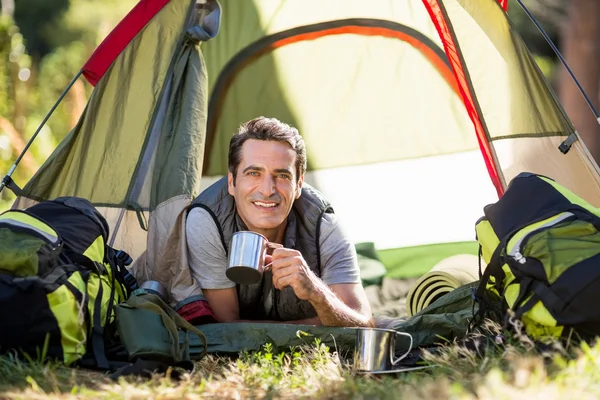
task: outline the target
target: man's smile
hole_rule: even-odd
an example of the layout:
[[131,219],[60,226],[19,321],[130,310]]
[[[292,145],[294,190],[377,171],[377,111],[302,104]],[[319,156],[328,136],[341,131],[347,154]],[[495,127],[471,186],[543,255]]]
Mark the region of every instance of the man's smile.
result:
[[272,209],[278,206],[279,204],[275,202],[267,202],[257,201],[253,201],[253,204],[258,207],[262,209]]

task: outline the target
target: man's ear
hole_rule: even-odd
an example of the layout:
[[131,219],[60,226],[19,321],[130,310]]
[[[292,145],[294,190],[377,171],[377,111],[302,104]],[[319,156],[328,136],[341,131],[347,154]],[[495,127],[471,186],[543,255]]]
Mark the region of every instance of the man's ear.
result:
[[230,195],[234,196],[234,191],[233,174],[230,172],[228,172],[228,191]]
[[295,199],[298,199],[301,195],[302,189],[301,191],[303,184],[304,180],[304,176],[301,176],[298,180],[297,185],[297,189]]

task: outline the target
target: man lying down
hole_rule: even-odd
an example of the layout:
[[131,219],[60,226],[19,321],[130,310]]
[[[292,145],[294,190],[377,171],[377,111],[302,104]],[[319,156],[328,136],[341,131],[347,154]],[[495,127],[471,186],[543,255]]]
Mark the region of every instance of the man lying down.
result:
[[[191,274],[199,284],[217,322],[254,321],[356,327],[370,327],[374,324],[370,306],[361,282],[355,248],[338,226],[336,216],[327,200],[318,191],[303,182],[307,164],[305,144],[298,130],[273,118],[260,117],[244,123],[230,141],[228,159],[228,175],[205,190],[193,201],[188,213],[186,224],[187,247]],[[265,263],[271,263],[271,268],[265,272],[260,283],[255,285],[237,285],[226,277],[227,255],[224,244],[229,244],[234,233],[240,231],[251,231],[262,234],[271,243],[278,243],[281,247],[269,250]]]

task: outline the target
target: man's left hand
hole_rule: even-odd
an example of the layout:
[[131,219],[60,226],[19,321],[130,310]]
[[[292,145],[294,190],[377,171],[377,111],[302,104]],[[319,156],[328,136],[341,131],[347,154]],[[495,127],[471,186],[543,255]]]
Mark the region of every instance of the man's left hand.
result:
[[276,289],[281,290],[288,286],[292,287],[297,297],[303,300],[310,300],[319,294],[321,288],[324,284],[312,271],[307,264],[300,252],[296,250],[284,248],[278,248],[273,251],[271,268],[273,276],[273,284]]

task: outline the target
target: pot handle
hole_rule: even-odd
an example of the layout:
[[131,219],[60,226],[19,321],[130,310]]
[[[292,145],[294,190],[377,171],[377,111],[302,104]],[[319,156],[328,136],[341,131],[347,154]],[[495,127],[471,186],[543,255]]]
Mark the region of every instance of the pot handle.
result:
[[395,343],[393,342],[389,345],[393,348],[390,349],[390,359],[392,363],[392,367],[393,366],[408,356],[412,350],[413,342],[412,334],[411,336],[409,333],[395,331],[396,335],[403,336],[407,336],[410,340],[410,344],[408,350],[403,354],[396,359],[394,360],[395,347]]

